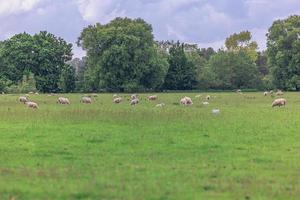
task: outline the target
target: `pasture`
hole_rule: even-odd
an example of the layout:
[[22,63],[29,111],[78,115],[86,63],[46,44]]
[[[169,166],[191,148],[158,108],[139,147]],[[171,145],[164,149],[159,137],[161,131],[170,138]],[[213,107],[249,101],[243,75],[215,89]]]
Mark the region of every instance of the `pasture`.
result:
[[[240,94],[232,93],[209,93],[212,97],[208,106],[201,105],[207,92],[199,98],[195,98],[196,93],[158,94],[158,100],[153,102],[145,101],[147,94],[142,94],[140,104],[131,107],[126,100],[119,104],[112,103],[112,94],[99,94],[91,105],[79,104],[81,94],[69,94],[61,95],[70,98],[71,105],[56,105],[57,96],[31,95],[31,99],[39,103],[39,110],[30,109],[17,101],[19,95],[0,95],[0,199],[131,199],[138,200],[149,199],[153,200],[178,199],[298,199],[300,195],[300,93],[284,93],[288,103],[286,107],[276,108],[270,107],[273,100],[270,96],[264,97],[262,92]],[[194,105],[185,107],[178,105],[180,98],[186,95],[193,99]],[[213,108],[219,108],[221,112],[217,115],[211,114]],[[164,102],[167,106],[156,109],[155,104]]]

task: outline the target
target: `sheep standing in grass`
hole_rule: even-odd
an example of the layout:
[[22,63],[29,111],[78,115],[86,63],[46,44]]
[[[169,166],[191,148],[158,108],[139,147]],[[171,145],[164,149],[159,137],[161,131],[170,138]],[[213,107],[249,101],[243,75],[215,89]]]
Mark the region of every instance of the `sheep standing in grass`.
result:
[[157,95],[151,95],[153,96],[149,96],[148,99],[149,101],[153,101],[158,99]]
[[92,103],[92,99],[89,97],[82,97],[80,101],[82,103],[87,104],[91,104]]
[[266,96],[270,93],[266,91],[265,91],[264,94],[264,96]]
[[203,102],[203,105],[207,106],[208,104],[209,106],[209,102]]
[[39,108],[37,103],[28,101],[27,103],[26,101],[26,105],[30,108],[37,109]]
[[161,104],[157,104],[156,107],[164,107],[165,105],[165,103],[159,103]]
[[28,103],[28,98],[25,96],[21,96],[20,98],[19,96],[19,101],[25,104],[27,101]]
[[211,98],[211,96],[209,95],[208,96],[207,94],[206,99],[208,102]]
[[132,94],[131,96],[131,100],[137,99],[138,97],[138,95],[136,94]]
[[114,98],[113,102],[118,104],[119,103],[123,102],[122,101],[122,98],[120,97],[116,97],[118,98]]
[[115,94],[113,96],[114,100],[116,98],[118,98],[118,96],[119,95]]
[[280,90],[279,89],[276,93],[277,96],[282,96],[283,94],[284,93]]
[[60,97],[59,97],[57,101],[57,103],[62,104],[68,104],[69,106],[70,102],[68,98]]
[[180,100],[180,104],[187,106],[188,105],[192,105],[193,103],[191,98],[189,97],[185,97]]
[[137,105],[139,103],[139,99],[135,98],[137,99],[132,99],[130,103],[130,105]]
[[272,104],[272,107],[279,106],[277,107],[285,106],[287,102],[286,99],[282,98],[281,98],[274,100]]

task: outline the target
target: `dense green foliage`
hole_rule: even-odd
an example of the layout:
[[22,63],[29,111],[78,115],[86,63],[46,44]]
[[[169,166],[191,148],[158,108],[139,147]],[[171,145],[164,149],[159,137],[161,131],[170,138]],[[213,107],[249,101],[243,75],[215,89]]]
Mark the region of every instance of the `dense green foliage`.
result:
[[162,57],[158,56],[158,51],[155,47],[152,32],[152,27],[144,21],[140,19],[132,20],[128,18],[118,18],[105,25],[97,24],[84,29],[80,37],[78,42],[87,52],[87,65],[91,83],[90,87],[93,90],[105,89],[111,91],[134,91],[146,89],[155,89],[162,85],[164,78],[164,71],[166,71],[166,61]]
[[1,67],[0,72],[1,76],[9,80],[16,85],[21,81],[24,75],[28,76],[31,72],[34,76],[37,89],[42,92],[56,92],[60,91],[58,86],[62,72],[66,62],[72,58],[72,45],[65,42],[62,38],[58,38],[52,34],[45,32],[41,32],[32,36],[26,33],[18,34],[9,39],[2,42],[0,54],[1,58]]
[[276,20],[272,25],[269,30],[267,42],[268,50],[268,57],[274,79],[274,83],[277,87],[289,90],[300,90],[300,16],[295,15],[283,20]]
[[41,32],[32,36],[26,33],[18,34],[0,43],[0,90],[10,92],[23,90],[22,81],[33,75],[35,86],[32,88],[42,92],[87,92],[106,91],[125,92],[176,90],[191,90],[196,89],[200,90],[215,89],[219,90],[244,88],[245,89],[271,89],[300,90],[300,16],[295,15],[283,20],[276,20],[270,28],[268,34],[267,51],[257,52],[257,42],[252,40],[251,32],[243,31],[229,35],[224,44],[226,48],[215,51],[211,48],[199,48],[197,45],[171,41],[154,41],[152,26],[141,19],[117,18],[106,24],[95,24],[84,28],[76,43],[88,53],[82,60],[77,58],[72,60],[72,45],[60,38],[46,32]]
[[[91,105],[83,105],[78,102],[82,94],[63,94],[71,99],[71,106],[56,105],[56,98],[45,95],[31,95],[31,99],[39,103],[40,110],[32,110],[17,102],[18,95],[0,95],[0,199],[110,199],[176,199],[180,200],[193,199],[231,200],[236,199],[298,199],[300,195],[299,166],[300,125],[299,121],[300,97],[298,93],[286,93],[284,97],[289,101],[286,108],[271,108],[272,97],[264,97],[262,93],[247,93],[243,95],[232,93],[211,93],[212,99],[209,106],[203,106],[202,102],[207,94],[202,94],[202,98],[196,99],[192,93],[176,93],[172,94],[158,94],[159,102],[167,103],[165,108],[155,108],[156,103],[142,100],[140,104],[132,108],[127,101],[117,105],[112,103],[110,94],[100,94]],[[174,105],[183,96],[193,97],[194,103],[190,108]],[[210,111],[214,108],[221,108],[221,114],[215,117]],[[141,99],[145,99],[146,95],[141,95]]]
[[194,63],[190,60],[188,60],[188,58],[184,50],[184,44],[180,44],[179,42],[170,48],[168,62],[169,60],[169,68],[165,79],[164,88],[170,90],[189,90],[193,89],[196,84],[196,69]]

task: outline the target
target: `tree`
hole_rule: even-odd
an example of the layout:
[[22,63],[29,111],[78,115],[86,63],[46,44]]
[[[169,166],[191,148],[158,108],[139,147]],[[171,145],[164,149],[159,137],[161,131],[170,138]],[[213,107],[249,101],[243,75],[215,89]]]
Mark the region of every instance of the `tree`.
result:
[[237,52],[219,51],[218,53],[212,56],[208,64],[211,71],[208,73],[213,74],[212,78],[214,78],[214,87],[217,89],[225,89],[248,88],[256,88],[260,85],[259,73],[255,65],[252,61],[249,55],[243,51]]
[[0,71],[2,75],[3,75],[10,80],[15,84],[18,84],[22,79],[24,74],[29,75],[29,73],[34,66],[38,64],[35,62],[33,53],[35,49],[34,41],[31,35],[26,33],[22,33],[16,35],[9,39],[2,42],[1,49],[1,53],[2,63]]
[[105,89],[111,91],[132,91],[150,89],[157,89],[162,84],[164,76],[164,69],[167,68],[165,60],[158,55],[158,50],[155,46],[152,33],[152,27],[143,20],[141,19],[117,18],[105,25],[97,24],[94,26],[89,26],[83,30],[77,44],[87,51],[87,68],[85,74],[85,78],[88,82],[89,87],[93,90]]
[[44,92],[54,92],[58,91],[58,84],[60,80],[60,75],[67,61],[71,60],[72,56],[72,44],[68,44],[66,41],[61,38],[58,38],[52,34],[44,31],[34,35],[34,42],[36,47],[33,53],[34,54],[34,58],[37,64],[31,70],[34,74],[36,79],[37,85],[37,90]]
[[68,64],[64,65],[64,66],[60,75],[60,78],[59,87],[62,92],[67,92],[65,93],[72,92],[75,90],[75,79],[76,81],[75,69],[74,67]]
[[274,80],[274,84],[279,88],[289,90],[300,90],[300,27],[300,15],[294,15],[282,20],[276,20],[269,29],[267,36],[267,48],[268,60]]
[[4,41],[0,46],[0,56],[2,60],[0,67],[0,73],[11,81],[16,85],[21,81],[24,75],[28,76],[33,73],[37,89],[42,92],[53,92],[58,91],[58,84],[60,75],[65,64],[68,61],[72,58],[72,45],[68,43],[61,38],[58,38],[52,34],[48,33],[44,31],[32,36],[26,33],[18,34],[9,39]]
[[171,47],[169,53],[170,53],[168,61],[169,63],[169,67],[165,80],[164,87],[165,89],[174,90],[189,90],[194,88],[197,83],[196,78],[196,69],[194,63],[187,58],[187,56],[184,51],[184,44],[180,44],[178,41],[174,46]]
[[248,31],[243,31],[239,33],[235,33],[227,38],[226,37],[225,45],[228,51],[244,51],[250,56],[252,61],[255,62],[257,59],[257,53],[256,51],[258,47],[257,43],[255,41],[251,41],[252,37],[250,32]]

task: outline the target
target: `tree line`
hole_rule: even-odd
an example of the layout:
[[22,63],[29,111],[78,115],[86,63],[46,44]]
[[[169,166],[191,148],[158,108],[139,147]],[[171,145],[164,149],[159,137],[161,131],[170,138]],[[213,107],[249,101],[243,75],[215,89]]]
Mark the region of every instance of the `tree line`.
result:
[[77,41],[77,45],[87,52],[83,59],[76,58],[72,60],[72,46],[63,39],[45,31],[32,35],[25,33],[17,34],[9,39],[0,42],[0,91],[9,92],[27,92],[31,91],[50,92],[132,92],[178,90],[221,90],[250,89],[265,90],[269,89],[300,90],[300,16],[294,15],[284,19],[274,21],[267,33],[267,50],[259,52],[257,43],[253,41],[251,33],[247,31],[232,34],[226,38],[224,47],[216,51],[212,48],[200,48],[194,44],[188,44],[177,41],[155,41],[153,34],[152,26],[142,19],[117,18],[106,24],[97,23],[84,28]]

